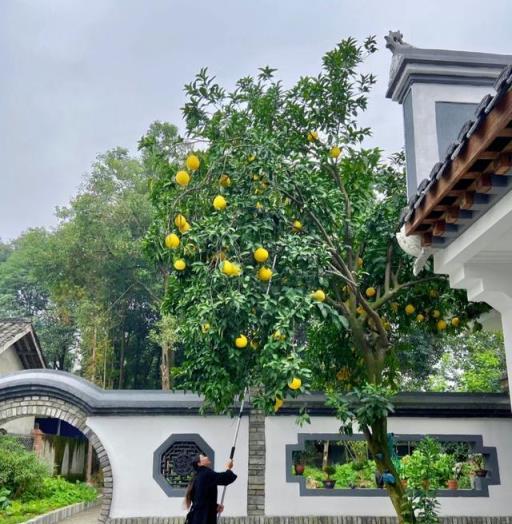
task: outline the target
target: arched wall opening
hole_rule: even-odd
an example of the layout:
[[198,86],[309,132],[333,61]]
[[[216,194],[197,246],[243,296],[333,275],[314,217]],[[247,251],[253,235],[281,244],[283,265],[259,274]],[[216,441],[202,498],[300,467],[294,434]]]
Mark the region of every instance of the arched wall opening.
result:
[[93,430],[88,427],[86,422],[88,414],[75,404],[47,394],[48,395],[27,395],[13,396],[0,402],[0,425],[24,417],[49,418],[62,420],[75,427],[87,438],[95,453],[103,474],[103,489],[101,509],[98,522],[103,523],[108,521],[111,506],[113,490],[113,482],[111,464],[105,448]]

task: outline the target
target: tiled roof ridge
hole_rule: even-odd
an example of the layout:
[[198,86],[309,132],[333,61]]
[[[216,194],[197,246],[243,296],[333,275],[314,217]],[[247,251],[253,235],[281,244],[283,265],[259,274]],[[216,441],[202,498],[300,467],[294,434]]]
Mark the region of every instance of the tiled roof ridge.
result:
[[489,113],[508,91],[512,90],[512,63],[504,68],[494,85],[496,92],[494,96],[488,94],[484,96],[475,110],[474,117],[463,124],[459,132],[457,139],[448,146],[443,159],[436,163],[433,167],[428,177],[422,180],[419,185],[416,192],[409,200],[407,205],[402,212],[400,219],[400,227],[411,220],[415,211],[421,204],[426,195],[443,175],[446,171],[450,164],[461,152],[469,139],[476,131]]
[[13,323],[19,323],[32,324],[32,322],[29,317],[24,317],[26,318],[20,317],[0,317],[0,323],[8,322]]

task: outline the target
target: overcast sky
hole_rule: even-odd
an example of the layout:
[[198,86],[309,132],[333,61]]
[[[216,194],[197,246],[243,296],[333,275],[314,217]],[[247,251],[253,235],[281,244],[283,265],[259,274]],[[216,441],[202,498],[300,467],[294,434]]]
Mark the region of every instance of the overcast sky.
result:
[[512,0],[225,0],[0,0],[0,239],[11,239],[30,226],[55,226],[54,209],[68,203],[97,154],[116,146],[123,146],[135,152],[137,140],[153,120],[168,120],[181,126],[180,108],[184,101],[182,86],[203,66],[208,66],[223,84],[232,85],[239,77],[254,73],[260,65],[278,67],[282,78],[288,86],[301,75],[317,73],[322,54],[343,38],[351,36],[361,39],[370,34],[377,34],[380,51],[367,62],[367,68],[380,78],[363,121],[375,130],[371,143],[391,152],[403,147],[401,107],[384,97],[391,54],[384,46],[383,36],[391,29],[401,29],[406,41],[418,47],[512,53]]

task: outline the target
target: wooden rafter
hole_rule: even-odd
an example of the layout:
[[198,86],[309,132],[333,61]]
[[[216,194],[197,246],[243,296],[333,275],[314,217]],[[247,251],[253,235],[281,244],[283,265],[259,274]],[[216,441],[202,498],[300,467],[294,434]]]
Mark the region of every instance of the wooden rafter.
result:
[[[462,180],[467,178],[474,180],[470,187],[458,195],[458,200],[468,201],[467,193],[478,190],[477,183],[482,188],[487,189],[489,180],[479,181],[485,173],[505,174],[512,166],[512,152],[508,150],[511,144],[506,147],[505,151],[490,151],[489,147],[497,137],[512,137],[509,125],[512,120],[512,91],[508,91],[490,112],[473,135],[467,141],[461,153],[450,164],[441,178],[425,196],[421,204],[416,210],[412,220],[406,224],[406,235],[419,234],[421,226],[433,211],[447,211],[453,208],[454,204],[446,205],[441,201],[450,196],[457,196],[450,191],[459,191],[454,187]],[[478,159],[492,161],[481,170],[476,170],[472,167]],[[435,221],[434,225],[441,221]],[[469,208],[460,206],[464,209]],[[441,228],[438,226],[439,233]]]

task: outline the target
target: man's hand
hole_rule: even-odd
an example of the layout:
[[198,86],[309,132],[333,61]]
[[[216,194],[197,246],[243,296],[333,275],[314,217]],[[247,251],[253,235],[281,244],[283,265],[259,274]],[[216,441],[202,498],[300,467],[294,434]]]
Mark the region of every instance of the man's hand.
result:
[[229,460],[226,464],[226,468],[227,470],[231,470],[233,467],[233,460]]
[[223,512],[224,510],[224,506],[221,504],[217,504],[217,513],[219,514]]

